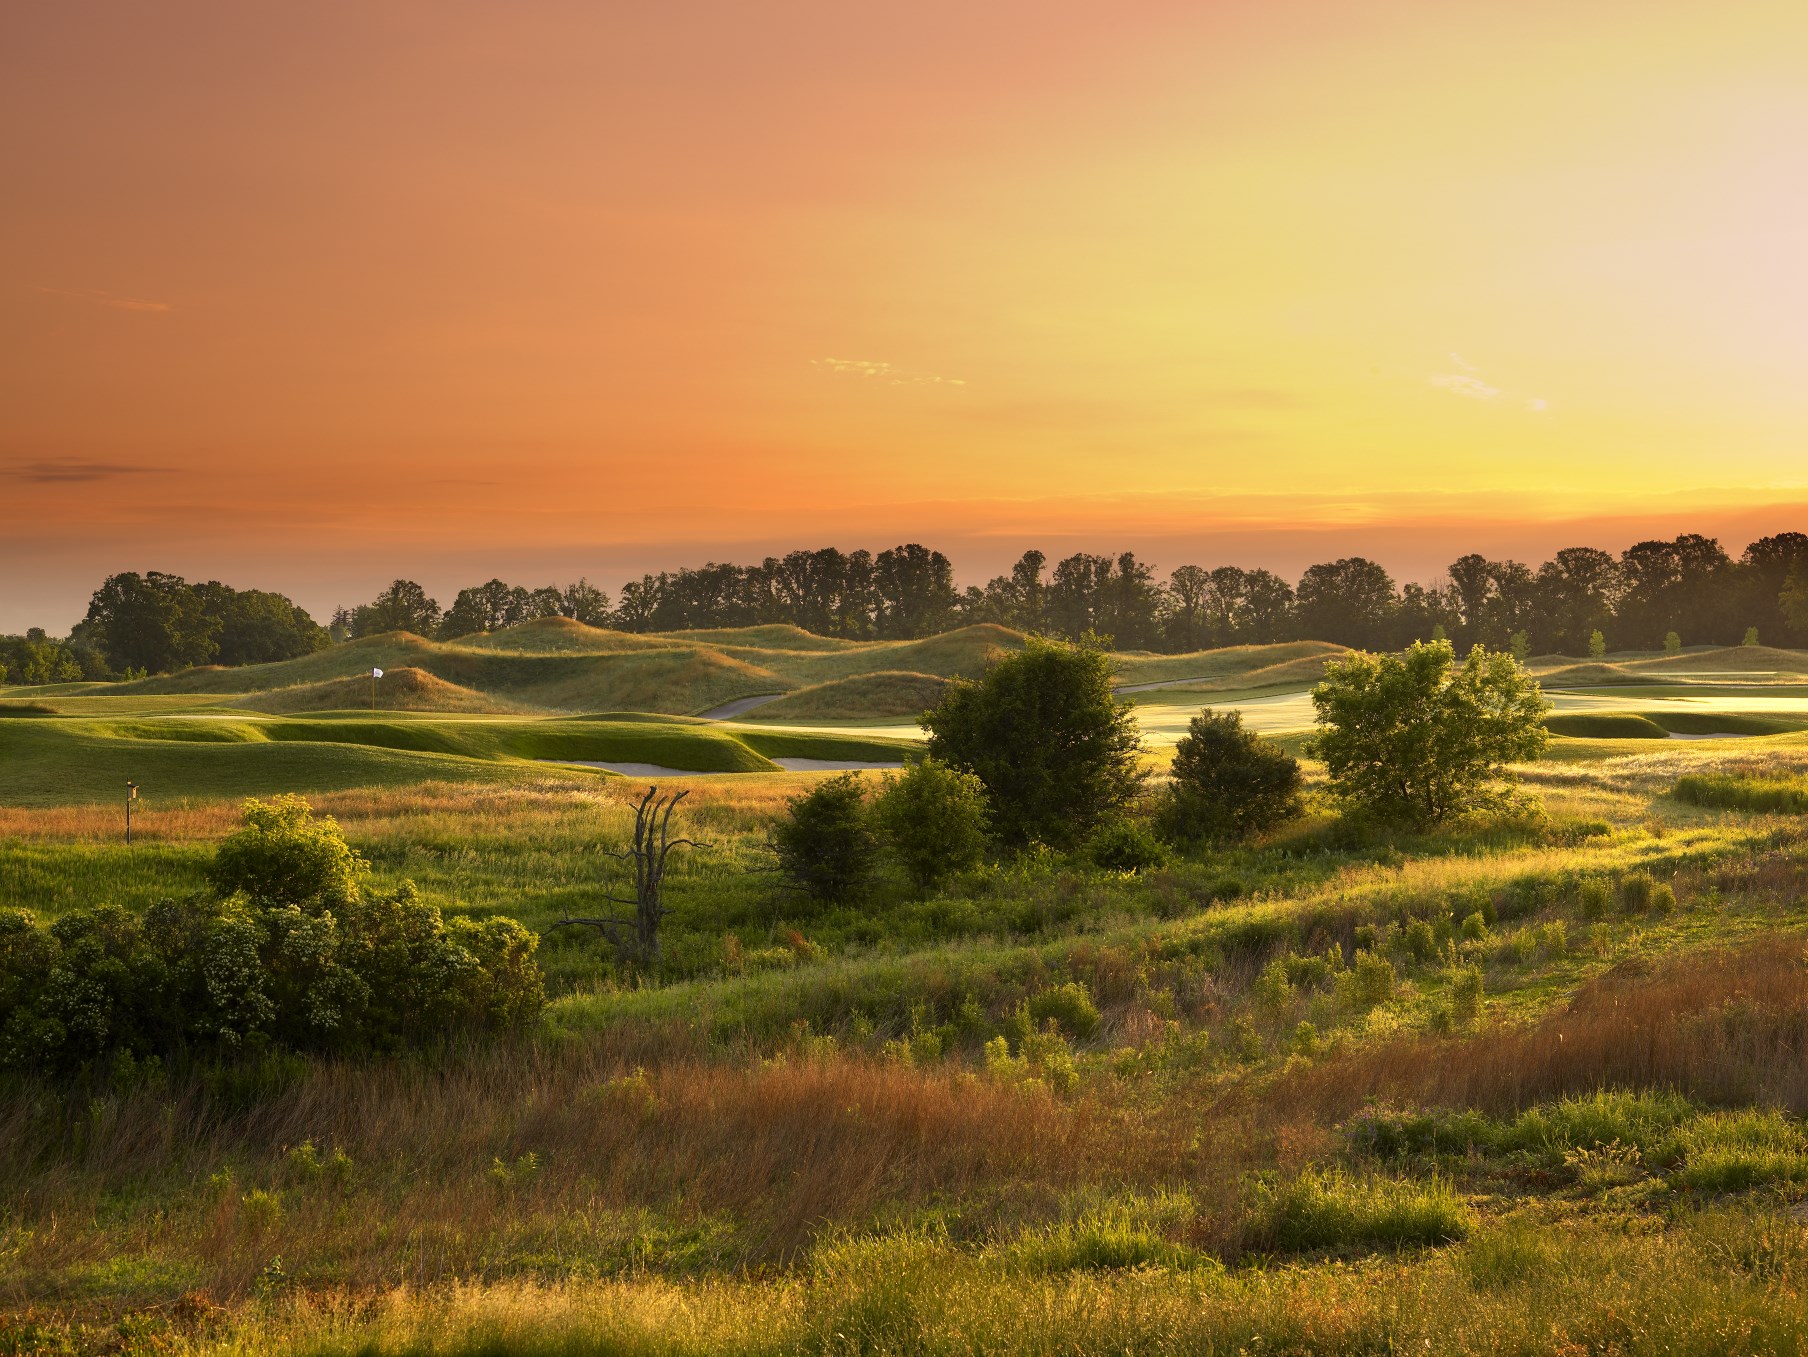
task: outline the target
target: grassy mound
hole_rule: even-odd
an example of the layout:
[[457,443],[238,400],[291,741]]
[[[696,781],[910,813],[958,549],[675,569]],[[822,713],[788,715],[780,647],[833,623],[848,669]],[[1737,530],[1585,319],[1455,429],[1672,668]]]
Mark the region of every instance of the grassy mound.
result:
[[1649,717],[1631,713],[1561,713],[1548,716],[1544,724],[1551,733],[1568,737],[1590,739],[1669,739],[1670,732]]
[[29,701],[0,701],[0,717],[42,717],[58,715],[57,709],[43,702]]
[[[410,666],[386,671],[378,686],[376,697],[377,709],[425,712],[491,712],[520,710],[515,704],[442,679],[426,671]],[[241,699],[231,705],[269,713],[286,713],[351,710],[367,705],[372,694],[369,678],[353,677],[274,690]]]
[[899,671],[882,671],[805,687],[744,714],[743,720],[804,721],[858,721],[893,718],[914,719],[939,701],[950,680],[937,675]]
[[1536,675],[1543,688],[1587,688],[1618,684],[1639,683],[1649,681],[1622,665],[1597,662],[1580,664],[1568,664]]
[[791,624],[768,624],[739,628],[697,629],[663,633],[673,639],[699,642],[716,646],[800,652],[836,652],[859,648],[863,643],[858,641],[818,635]]
[[1310,684],[1322,676],[1324,663],[1347,653],[1347,648],[1327,642],[1303,641],[1263,645],[1234,646],[1179,655],[1122,655],[1117,672],[1120,683],[1129,686],[1153,683],[1188,683],[1197,679],[1203,687],[1249,687],[1283,683]]

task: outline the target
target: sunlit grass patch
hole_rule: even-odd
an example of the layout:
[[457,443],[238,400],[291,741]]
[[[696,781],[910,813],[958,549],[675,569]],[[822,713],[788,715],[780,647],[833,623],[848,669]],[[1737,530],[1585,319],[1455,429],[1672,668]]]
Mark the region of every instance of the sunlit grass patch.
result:
[[1678,801],[1694,806],[1761,813],[1808,814],[1808,779],[1800,776],[1741,776],[1729,774],[1691,774],[1678,778],[1670,794]]
[[1475,1227],[1475,1214],[1446,1178],[1417,1179],[1355,1174],[1335,1167],[1310,1169],[1285,1183],[1257,1183],[1245,1240],[1249,1248],[1287,1252],[1357,1248],[1405,1248],[1434,1246],[1465,1239]]

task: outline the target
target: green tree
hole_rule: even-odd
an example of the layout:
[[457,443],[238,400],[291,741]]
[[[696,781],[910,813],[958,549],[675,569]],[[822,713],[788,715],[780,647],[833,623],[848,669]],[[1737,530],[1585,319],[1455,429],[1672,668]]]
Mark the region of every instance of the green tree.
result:
[[1311,747],[1327,766],[1332,787],[1347,803],[1383,822],[1422,826],[1447,820],[1497,799],[1493,789],[1507,774],[1506,764],[1537,758],[1548,738],[1543,722],[1549,707],[1536,683],[1512,656],[1475,647],[1459,667],[1448,642],[1417,643],[1397,655],[1357,653],[1331,663],[1312,695],[1320,728]]
[[217,652],[221,620],[209,614],[199,593],[179,576],[153,571],[140,575],[131,571],[109,577],[93,595],[84,621],[114,670],[138,669],[157,674],[208,662]]
[[1760,644],[1758,627],[1748,626],[1745,631],[1741,644],[1746,647],[1755,647]]
[[354,638],[400,631],[429,636],[436,632],[441,616],[441,606],[428,595],[422,586],[412,581],[397,579],[372,602],[357,608],[351,617],[351,630]]
[[986,788],[995,830],[1006,842],[1021,845],[1037,839],[1064,848],[1082,840],[1098,825],[1117,818],[1141,789],[1140,738],[1131,710],[1112,693],[1112,659],[1093,643],[1073,644],[1031,636],[1024,649],[997,661],[980,680],[955,680],[939,705],[922,717],[931,757],[977,776]]
[[1241,840],[1276,826],[1300,813],[1303,778],[1298,762],[1278,746],[1243,728],[1241,712],[1205,710],[1193,718],[1176,748],[1169,782],[1158,812],[1158,825],[1165,836],[1174,841]]
[[1588,653],[1591,658],[1597,660],[1605,659],[1606,651],[1606,645],[1604,635],[1598,628],[1591,632],[1588,642]]
[[787,802],[787,815],[774,829],[772,845],[782,871],[812,898],[821,903],[846,903],[858,898],[870,885],[878,864],[879,845],[866,804],[865,787],[857,774],[849,773],[826,779],[809,792]]
[[888,847],[921,891],[929,891],[950,875],[976,866],[984,856],[989,815],[984,786],[975,775],[926,758],[908,767],[901,775],[887,780],[874,806],[875,817]]
[[1682,647],[1681,637],[1677,631],[1671,629],[1665,635],[1663,644],[1665,655],[1675,655],[1680,654]]

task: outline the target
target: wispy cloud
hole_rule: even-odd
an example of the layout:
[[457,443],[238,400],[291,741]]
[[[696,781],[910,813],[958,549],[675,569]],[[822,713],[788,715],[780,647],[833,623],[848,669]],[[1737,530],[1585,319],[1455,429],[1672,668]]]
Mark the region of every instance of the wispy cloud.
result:
[[965,380],[925,371],[903,368],[889,362],[877,360],[834,358],[810,359],[812,365],[833,374],[855,376],[878,380],[888,385],[911,385],[940,384],[962,386],[967,384]]
[[1456,395],[1479,400],[1493,400],[1502,394],[1501,390],[1468,373],[1435,374],[1429,379],[1432,385],[1449,391]]
[[1452,351],[1446,356],[1459,371],[1435,373],[1428,378],[1429,384],[1463,398],[1487,402],[1494,401],[1504,396],[1519,401],[1527,411],[1537,414],[1545,413],[1550,405],[1544,398],[1535,396],[1520,397],[1484,379],[1480,374],[1480,369],[1457,352]]
[[171,304],[149,299],[122,295],[99,289],[75,290],[39,286],[36,290],[42,294],[65,297],[128,312],[151,313],[167,313],[175,309]]
[[0,478],[34,484],[55,484],[88,483],[156,472],[158,468],[117,463],[60,459],[45,459],[0,466]]

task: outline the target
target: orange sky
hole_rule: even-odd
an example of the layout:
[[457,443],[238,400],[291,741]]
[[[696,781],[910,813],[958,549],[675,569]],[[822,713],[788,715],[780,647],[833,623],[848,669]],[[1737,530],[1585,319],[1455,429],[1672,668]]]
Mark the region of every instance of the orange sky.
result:
[[1405,575],[1423,577],[1472,541],[1528,557],[1572,539],[1617,546],[1646,531],[1720,530],[1735,552],[1755,532],[1808,526],[1808,5],[1660,0],[1169,3],[1165,0],[929,0],[908,6],[776,1],[246,4],[57,2],[0,9],[0,629],[68,625],[105,572],[150,567],[284,590],[321,612],[408,572],[443,594],[501,571],[531,583],[816,545],[932,541],[977,579],[1020,550],[1137,547],[1158,561],[1276,565],[1365,548]]

